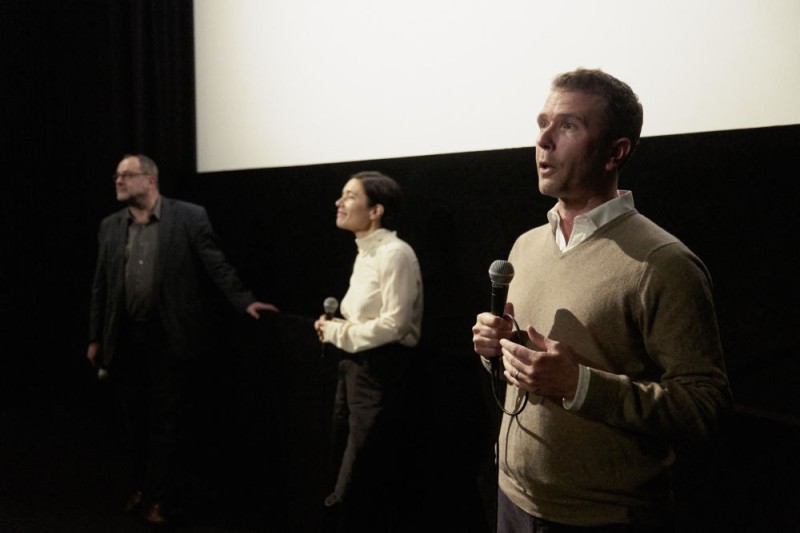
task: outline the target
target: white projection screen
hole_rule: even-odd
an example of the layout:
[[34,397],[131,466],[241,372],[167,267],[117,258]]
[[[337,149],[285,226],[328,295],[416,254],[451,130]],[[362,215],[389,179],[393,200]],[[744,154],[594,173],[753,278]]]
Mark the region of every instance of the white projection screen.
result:
[[646,108],[643,136],[800,124],[800,0],[576,0],[557,2],[522,0],[194,0],[198,168],[200,172],[282,167],[533,146],[536,130],[534,121],[554,74],[580,66],[600,68],[630,83]]

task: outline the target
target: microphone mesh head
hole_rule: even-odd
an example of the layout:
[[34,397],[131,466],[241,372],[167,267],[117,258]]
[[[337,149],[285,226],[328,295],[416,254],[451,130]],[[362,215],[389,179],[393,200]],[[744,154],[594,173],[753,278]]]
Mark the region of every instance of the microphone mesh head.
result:
[[490,281],[495,284],[506,285],[510,284],[514,276],[514,268],[510,262],[503,260],[496,260],[490,265],[489,272]]
[[324,301],[323,306],[325,314],[331,314],[335,313],[338,308],[339,304],[338,300],[333,297],[327,297]]

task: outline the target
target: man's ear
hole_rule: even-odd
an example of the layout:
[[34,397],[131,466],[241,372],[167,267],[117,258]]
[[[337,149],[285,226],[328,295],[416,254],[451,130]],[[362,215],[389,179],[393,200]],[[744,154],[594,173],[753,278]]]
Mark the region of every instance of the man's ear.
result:
[[627,138],[623,137],[612,141],[609,152],[609,156],[606,163],[605,167],[608,171],[619,168],[620,166],[630,154],[632,146],[631,141]]

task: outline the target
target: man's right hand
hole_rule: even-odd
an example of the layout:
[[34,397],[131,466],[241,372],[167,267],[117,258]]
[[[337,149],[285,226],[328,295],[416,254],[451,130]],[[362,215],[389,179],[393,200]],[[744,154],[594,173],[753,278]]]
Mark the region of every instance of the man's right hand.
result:
[[[477,315],[476,325],[472,326],[474,351],[483,357],[490,358],[502,355],[502,349],[500,345],[500,339],[510,339],[513,332],[513,321],[509,318],[499,317],[489,312],[484,312]],[[513,316],[513,303],[507,302],[504,309],[504,314]]]

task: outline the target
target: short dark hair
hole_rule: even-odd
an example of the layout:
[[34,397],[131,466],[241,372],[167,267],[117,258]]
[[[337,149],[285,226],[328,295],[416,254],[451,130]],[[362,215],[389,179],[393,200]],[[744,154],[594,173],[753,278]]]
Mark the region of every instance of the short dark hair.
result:
[[124,154],[123,159],[134,157],[139,161],[141,170],[144,174],[151,175],[158,177],[159,171],[157,166],[153,159],[143,154]]
[[628,138],[631,142],[631,152],[623,163],[627,162],[640,139],[643,121],[643,108],[638,97],[628,84],[604,72],[600,69],[587,69],[582,67],[575,70],[559,74],[552,80],[551,90],[578,91],[599,95],[608,103],[605,110],[606,122],[606,140],[610,142],[615,139],[623,137]]
[[391,230],[396,230],[402,203],[402,191],[398,183],[390,177],[378,171],[363,171],[352,175],[350,179],[356,179],[360,181],[366,194],[369,207],[379,204],[383,205],[384,210],[381,222],[381,227]]

